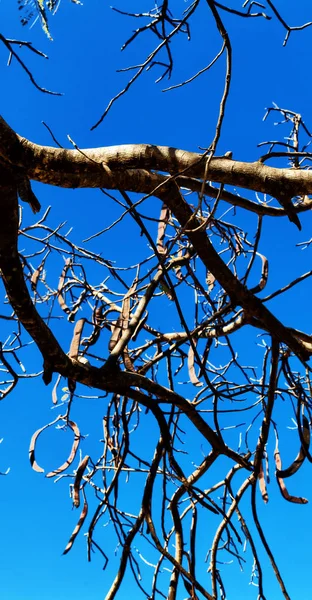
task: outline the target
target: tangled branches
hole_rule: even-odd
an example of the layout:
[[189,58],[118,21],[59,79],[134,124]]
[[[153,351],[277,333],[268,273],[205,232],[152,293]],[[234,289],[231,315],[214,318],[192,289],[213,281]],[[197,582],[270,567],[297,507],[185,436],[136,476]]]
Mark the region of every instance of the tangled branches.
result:
[[[127,148],[65,151],[39,147],[19,137],[2,121],[7,161],[2,163],[2,220],[0,265],[7,296],[14,313],[4,313],[3,318],[23,325],[37,345],[44,359],[43,381],[49,385],[55,372],[52,396],[54,404],[59,404],[63,412],[49,426],[60,422],[74,432],[73,446],[69,457],[46,476],[70,479],[74,507],[84,506],[64,553],[68,553],[86,520],[92,492],[99,501],[87,527],[88,557],[95,547],[108,561],[97,525],[104,521],[111,525],[111,535],[121,549],[117,575],[106,597],[115,598],[128,565],[138,586],[147,597],[165,596],[173,600],[181,584],[191,597],[215,598],[226,594],[220,564],[226,562],[227,553],[242,566],[244,545],[247,541],[254,563],[252,579],[264,599],[262,571],[254,534],[242,507],[245,497],[250,497],[254,522],[286,599],[288,594],[257,515],[256,498],[258,485],[265,504],[269,496],[269,466],[275,460],[277,482],[284,500],[303,504],[307,500],[287,489],[285,479],[295,474],[310,456],[311,384],[307,361],[312,352],[312,337],[279,321],[268,308],[269,300],[286,292],[311,275],[309,271],[263,297],[269,281],[269,259],[261,251],[264,214],[285,215],[285,210],[256,203],[224,190],[223,179],[235,176],[235,161],[230,157],[210,159],[209,174],[222,181],[218,188],[204,181],[205,164],[200,156],[159,148]],[[115,257],[121,244],[123,257],[137,246],[140,260],[130,265],[118,265],[83,246],[74,243],[63,222],[57,227],[48,226],[49,208],[37,221],[24,226],[19,217],[17,200],[21,163],[29,176],[67,187],[79,179],[84,186],[93,183],[119,189],[119,193],[104,192],[107,201],[117,204],[120,215],[110,224],[92,236],[94,244],[115,230]],[[82,437],[71,415],[83,392],[80,383],[104,391],[107,398],[103,421],[103,450],[98,457],[85,455],[75,467],[75,460]],[[293,412],[297,428],[298,454],[290,465],[282,466],[278,440],[285,435],[278,422],[276,405],[283,401]],[[6,396],[19,379],[9,360],[23,354],[26,343],[19,324],[19,331],[2,346],[1,362],[9,378],[1,396]],[[248,235],[237,223],[227,203],[259,213],[254,235]],[[256,363],[262,358],[262,370],[245,362],[248,356],[242,349],[251,329],[264,332],[259,349],[253,351]],[[277,172],[275,186],[293,172],[264,166],[268,154],[249,175],[260,189],[267,184],[266,171],[260,184],[259,168]],[[291,196],[301,196],[312,184],[302,162],[295,174]],[[207,553],[211,583],[211,593],[195,558]],[[46,426],[35,433],[30,445],[30,460],[34,470],[43,471],[35,456],[37,438]],[[309,154],[298,146],[290,151],[290,160],[309,160]],[[142,584],[140,561],[152,569],[152,581]],[[151,195],[161,201],[160,208],[145,212],[144,206]],[[58,341],[53,332],[55,319],[67,322]],[[132,231],[130,220],[136,228],[126,243],[119,236],[120,227]],[[196,540],[203,527],[207,532],[205,547]],[[306,211],[310,201],[305,199],[293,211]],[[276,435],[275,452],[270,449],[270,430]],[[58,270],[57,286],[48,276]],[[18,236],[26,250],[21,254],[17,246]],[[146,193],[138,197],[124,190],[139,191]],[[248,164],[240,169],[248,177]],[[155,167],[170,174],[166,176],[156,172]],[[218,483],[211,475],[217,467]],[[68,342],[67,355],[61,346]]]

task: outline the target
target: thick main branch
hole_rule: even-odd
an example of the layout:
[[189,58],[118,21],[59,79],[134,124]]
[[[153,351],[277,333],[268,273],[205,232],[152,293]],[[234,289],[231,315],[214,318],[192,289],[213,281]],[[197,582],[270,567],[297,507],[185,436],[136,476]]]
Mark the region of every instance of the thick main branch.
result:
[[[140,169],[163,172],[176,176],[183,173],[189,177],[204,178],[206,159],[203,155],[169,147],[144,144],[121,145],[89,149],[62,149],[38,145],[16,134],[0,116],[0,156],[12,164],[26,169],[30,178],[45,183],[62,187],[114,187],[112,177],[118,172],[130,169]],[[258,161],[252,162],[243,162],[222,157],[210,159],[206,180],[265,193],[277,197],[286,195],[290,197],[312,194],[312,172],[302,170],[270,167]]]

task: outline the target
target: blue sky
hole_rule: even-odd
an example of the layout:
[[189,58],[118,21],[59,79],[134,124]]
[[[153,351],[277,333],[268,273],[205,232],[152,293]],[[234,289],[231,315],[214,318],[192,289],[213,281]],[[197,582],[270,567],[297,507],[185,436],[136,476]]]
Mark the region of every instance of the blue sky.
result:
[[[50,24],[53,42],[48,40],[37,23],[32,29],[20,27],[17,2],[2,0],[0,7],[1,33],[6,37],[31,40],[35,46],[49,55],[49,60],[22,53],[39,84],[64,94],[60,97],[44,95],[35,89],[16,63],[6,68],[7,50],[0,45],[3,116],[18,133],[38,143],[52,145],[50,135],[40,122],[45,121],[61,144],[70,148],[67,134],[81,147],[144,142],[195,150],[209,145],[213,137],[223,79],[224,61],[193,84],[171,92],[161,92],[168,82],[155,86],[154,81],[159,74],[151,70],[114,107],[101,126],[90,132],[112,96],[121,89],[129,75],[116,73],[116,69],[138,63],[149,49],[150,39],[144,38],[121,54],[120,47],[135,26],[130,20],[111,11],[107,3],[95,0],[80,7],[64,0]],[[0,430],[0,469],[12,468],[9,475],[1,480],[0,509],[1,553],[0,596],[8,600],[97,599],[104,598],[114,574],[114,560],[102,571],[103,558],[95,554],[91,563],[86,563],[85,538],[80,534],[72,551],[63,558],[62,552],[77,521],[77,514],[72,510],[66,479],[56,485],[31,470],[28,459],[28,447],[32,432],[57,416],[55,410],[51,412],[51,392],[39,378],[20,382],[18,388],[1,403]],[[282,45],[285,33],[276,21],[234,19],[230,16],[225,19],[233,44],[233,79],[224,127],[217,154],[232,150],[238,160],[255,160],[259,155],[258,142],[278,136],[272,118],[262,123],[265,108],[275,103],[303,114],[308,127],[312,128],[311,101],[312,84],[308,69],[312,35],[312,28],[293,33],[285,49]],[[297,506],[286,503],[272,484],[269,504],[264,506],[258,501],[260,514],[287,583],[292,600],[310,598],[309,526],[312,515],[310,506]],[[269,289],[273,290],[311,268],[311,250],[302,251],[294,245],[311,237],[311,216],[304,215],[300,234],[290,223],[267,220],[264,239],[271,256]],[[64,191],[37,184],[34,188],[44,208],[52,203],[52,224],[65,220],[74,225],[74,238],[79,242],[97,230],[93,215],[100,216],[105,227],[107,209],[111,217],[115,208],[97,191]],[[195,19],[191,45],[181,38],[175,48],[176,67],[171,83],[175,84],[192,75],[211,60],[221,46],[204,2],[201,11]],[[269,306],[290,325],[311,332],[309,309],[305,309],[311,288],[308,282]],[[97,449],[101,436],[102,400],[84,400],[75,408],[82,432],[89,435],[84,442],[83,453]],[[50,430],[37,448],[47,470],[60,464],[71,443],[70,434]],[[230,598],[240,598],[243,588],[245,599],[257,598],[257,590],[248,584],[249,566],[240,578],[237,568],[229,567]],[[310,1],[294,2],[278,2],[285,18],[295,25],[311,19]],[[94,248],[108,258],[124,261],[125,246],[121,243],[112,247],[113,236],[95,241]],[[301,495],[310,496],[308,465],[293,479]],[[269,600],[281,597],[265,557],[267,568],[266,588]],[[25,364],[28,371],[39,371],[41,367],[39,354],[32,350]],[[137,596],[128,578],[118,595],[118,600]],[[127,261],[135,260],[139,248],[127,245]],[[135,10],[146,9],[151,6],[142,0],[132,3]],[[107,553],[114,550],[114,540],[103,538]],[[241,351],[256,358],[257,349],[247,347]],[[118,239],[123,240],[127,232],[122,225],[118,230]],[[291,424],[289,412],[280,417],[286,426]],[[116,6],[124,10],[130,3],[116,0]],[[69,333],[64,330],[63,343],[68,345]],[[284,408],[281,403],[276,409],[282,412]]]

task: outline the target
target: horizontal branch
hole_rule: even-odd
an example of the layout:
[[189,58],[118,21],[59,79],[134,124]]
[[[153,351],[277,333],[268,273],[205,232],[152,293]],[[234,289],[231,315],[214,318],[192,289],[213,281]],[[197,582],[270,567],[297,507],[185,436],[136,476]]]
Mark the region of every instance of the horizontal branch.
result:
[[[174,176],[183,175],[199,178],[204,178],[207,158],[201,154],[168,147],[145,144],[136,144],[104,147],[88,149],[62,149],[38,145],[16,134],[0,116],[0,156],[12,164],[26,169],[30,179],[63,187],[114,187],[112,179],[118,172],[130,169],[139,169],[164,172]],[[312,194],[312,171],[305,170],[269,167],[259,161],[251,162],[236,161],[225,157],[215,157],[210,160],[207,175],[208,181],[230,185],[268,194],[274,197],[292,197]]]

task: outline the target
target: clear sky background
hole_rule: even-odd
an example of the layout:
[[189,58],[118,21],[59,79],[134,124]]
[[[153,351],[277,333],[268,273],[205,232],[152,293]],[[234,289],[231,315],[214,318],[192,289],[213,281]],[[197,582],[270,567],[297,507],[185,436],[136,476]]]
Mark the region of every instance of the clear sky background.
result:
[[[31,140],[41,144],[52,145],[51,137],[41,122],[45,120],[61,144],[69,148],[67,133],[81,148],[140,142],[173,146],[195,151],[211,144],[223,85],[224,60],[191,85],[171,92],[162,93],[167,81],[155,87],[154,82],[159,73],[152,69],[114,107],[103,124],[94,131],[90,131],[111,98],[121,89],[128,77],[127,73],[116,73],[116,69],[139,63],[150,48],[150,39],[144,37],[122,54],[120,48],[136,24],[112,11],[106,2],[95,0],[79,6],[64,0],[50,24],[53,42],[48,40],[37,22],[32,29],[20,25],[17,4],[14,0],[2,0],[0,7],[1,33],[9,38],[31,40],[35,46],[50,55],[47,61],[24,51],[23,56],[39,84],[64,94],[60,97],[44,95],[33,87],[27,76],[15,62],[7,69],[7,49],[0,45],[1,85],[1,113],[14,130]],[[0,597],[7,600],[103,599],[114,577],[114,559],[103,573],[101,556],[95,554],[91,563],[86,562],[85,539],[81,534],[70,553],[63,558],[62,553],[77,520],[77,514],[72,510],[66,479],[56,484],[31,470],[28,459],[29,440],[34,431],[57,415],[51,408],[51,390],[38,378],[20,382],[17,390],[0,404],[0,470],[12,467],[9,475],[0,479]],[[232,40],[234,65],[231,93],[218,155],[231,149],[238,160],[255,160],[259,155],[258,142],[282,136],[273,127],[273,119],[262,122],[265,110],[273,102],[302,114],[312,130],[311,97],[312,88],[309,63],[312,37],[312,28],[293,33],[285,49],[282,45],[285,33],[276,20],[245,20],[229,16],[225,20]],[[292,600],[311,598],[310,561],[311,507],[291,505],[283,500],[274,484],[270,488],[270,503],[259,507],[265,528],[286,580]],[[78,242],[107,224],[105,198],[97,191],[64,191],[37,184],[34,188],[44,208],[52,203],[52,223],[65,220],[74,225],[74,239]],[[266,220],[265,239],[272,252],[269,287],[273,289],[311,268],[311,249],[303,252],[295,244],[311,238],[311,216],[304,214],[302,218],[302,233],[285,221]],[[182,36],[174,47],[175,69],[171,83],[175,84],[191,76],[211,60],[220,47],[220,40],[204,3],[194,19],[191,44]],[[269,306],[290,325],[311,332],[310,300],[311,286],[308,282],[287,295],[287,300]],[[81,402],[75,410],[83,433],[89,434],[82,449],[85,454],[99,447],[103,399]],[[47,470],[61,464],[70,442],[70,433],[48,432],[38,449]],[[285,0],[276,3],[291,26],[312,19],[310,0],[293,2]],[[244,575],[240,576],[237,569],[229,567],[231,585],[229,599],[257,598],[257,588],[241,585],[249,580],[250,569],[248,564]],[[128,231],[118,228],[119,242],[112,248],[106,239],[95,242],[94,248],[108,258],[123,261],[123,242]],[[305,464],[294,480],[301,495],[311,497],[310,466]],[[281,597],[266,558],[264,562],[268,567],[265,580],[268,600],[274,600]],[[41,362],[37,353],[31,349],[26,367],[28,372],[41,371]],[[118,600],[139,597],[128,579],[118,595]],[[131,3],[131,10],[148,10],[153,3],[141,0]],[[103,528],[101,541],[107,553],[115,549]],[[130,3],[125,0],[116,0],[116,7],[126,10]],[[127,261],[135,257],[136,248],[127,247]],[[233,0],[230,5],[239,9],[240,3]],[[292,425],[288,416],[284,425]],[[174,0],[172,6],[180,5],[180,1]],[[68,341],[64,332],[64,349]]]

